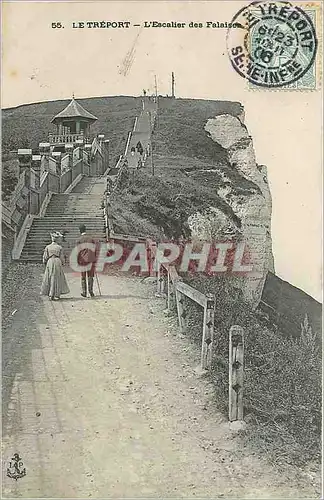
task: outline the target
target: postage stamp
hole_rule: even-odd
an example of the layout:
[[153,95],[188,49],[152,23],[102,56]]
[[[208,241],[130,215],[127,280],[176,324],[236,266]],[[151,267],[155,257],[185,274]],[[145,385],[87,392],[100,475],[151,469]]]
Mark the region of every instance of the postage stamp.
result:
[[235,70],[249,82],[249,86],[272,88],[291,88],[307,90],[315,89],[317,80],[315,61],[318,45],[316,33],[316,7],[311,4],[305,9],[285,1],[263,2],[257,1],[243,8],[235,15],[232,22],[240,27],[228,29],[227,46],[230,60]]

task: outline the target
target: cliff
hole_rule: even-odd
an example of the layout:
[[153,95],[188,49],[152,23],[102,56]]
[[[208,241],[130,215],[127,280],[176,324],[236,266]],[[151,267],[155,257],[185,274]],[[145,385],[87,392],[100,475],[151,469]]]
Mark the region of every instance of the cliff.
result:
[[[235,117],[228,114],[224,114],[207,120],[204,128],[214,142],[221,146],[226,152],[226,159],[231,168],[235,169],[240,175],[254,184],[257,188],[250,192],[238,192],[236,184],[227,175],[223,175],[223,185],[217,189],[218,195],[230,206],[240,222],[240,233],[249,250],[250,260],[253,266],[253,273],[241,280],[243,294],[253,307],[257,307],[261,297],[268,269],[274,273],[274,264],[272,252],[271,233],[271,195],[268,183],[266,167],[257,164],[253,147],[253,142],[243,121],[243,116]],[[230,220],[218,217],[217,221],[222,224],[218,228],[219,237],[225,236],[229,233]],[[193,236],[201,236],[196,226],[192,225]],[[206,216],[210,225],[210,213]]]
[[253,266],[253,273],[243,277],[228,276],[229,280],[242,290],[246,300],[255,308],[259,303],[268,270],[274,271],[271,240],[271,196],[268,184],[266,167],[258,164],[255,157],[252,140],[244,123],[244,109],[240,103],[232,102],[177,99],[173,100],[160,99],[159,114],[153,136],[155,177],[151,176],[150,160],[144,172],[139,171],[127,187],[116,194],[113,204],[116,231],[145,235],[150,234],[158,239],[183,236],[194,240],[225,241],[240,240],[245,242],[249,252],[249,259]]

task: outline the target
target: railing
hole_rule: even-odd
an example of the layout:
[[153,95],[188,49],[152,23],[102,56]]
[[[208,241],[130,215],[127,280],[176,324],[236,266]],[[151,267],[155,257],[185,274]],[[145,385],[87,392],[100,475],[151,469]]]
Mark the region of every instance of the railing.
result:
[[69,158],[69,154],[67,154],[63,156],[61,160],[61,169],[62,173],[69,168],[69,162],[70,162]]
[[80,160],[75,160],[77,161],[73,164],[72,173],[72,181],[74,181],[78,176],[79,175],[83,173],[83,163],[82,159],[78,159]]
[[[63,157],[56,159],[51,155],[51,148],[47,146],[40,158],[33,158],[32,150],[18,150],[21,172],[15,189],[8,201],[2,204],[3,221],[14,233],[14,246],[12,250],[12,257],[18,260],[23,247],[34,216],[42,217],[48,201],[53,193],[65,192],[71,185],[84,175],[99,175],[104,169],[107,155],[103,155],[101,144],[96,138],[92,147],[76,147],[73,152],[65,153]],[[89,142],[82,134],[68,134],[56,135],[52,134],[50,138],[53,143],[63,143],[74,142],[78,139],[84,139]],[[90,165],[95,167],[90,172]],[[92,158],[90,152],[91,148],[93,153]]]
[[45,171],[40,180],[39,200],[40,206],[41,206],[48,192],[48,184],[47,180],[49,173]]
[[73,166],[78,162],[79,162],[81,158],[80,159],[81,155],[81,149],[78,147],[73,150]]
[[215,301],[214,295],[208,294],[204,294],[182,281],[182,279],[178,274],[175,265],[159,261],[159,254],[155,243],[148,239],[147,246],[150,276],[157,274],[157,292],[159,296],[166,294],[168,311],[173,307],[175,298],[180,331],[185,333],[187,326],[186,319],[188,315],[185,305],[184,297],[188,298],[200,305],[204,311],[202,330],[201,367],[203,370],[210,369],[212,360],[212,354],[214,338],[214,323]]
[[[156,276],[157,290],[157,296],[161,297],[166,297],[167,310],[170,312],[176,308],[180,330],[183,334],[187,328],[188,311],[184,298],[186,297],[195,302],[203,308],[202,340],[201,351],[201,368],[203,371],[210,370],[212,363],[212,359],[214,347],[214,340],[215,296],[211,294],[204,294],[191,286],[183,282],[182,278],[178,274],[174,264],[163,262],[159,262],[159,255],[156,243],[147,238],[146,244],[149,266],[149,272],[150,276]],[[230,329],[229,336],[229,374],[228,378],[229,396],[229,404],[228,408],[229,416],[229,421],[243,421],[243,390],[244,368],[244,332],[243,328],[237,325],[233,325]]]
[[[131,130],[128,134],[128,136],[125,148],[124,155],[125,156],[127,155],[128,151],[131,138],[132,134]],[[137,121],[137,116],[136,119]],[[135,128],[135,123],[134,126]],[[136,124],[136,121],[135,122]]]
[[57,164],[55,159],[51,157],[49,157],[48,160],[48,171],[54,173],[58,172],[57,171]]
[[52,144],[60,144],[73,143],[77,141],[78,140],[84,140],[85,143],[88,143],[92,141],[87,137],[86,137],[82,134],[59,134],[61,135],[53,134],[49,134],[49,142]]
[[65,168],[64,173],[62,169],[62,173],[60,181],[60,184],[61,192],[64,192],[69,187],[72,182],[72,170],[70,169],[66,169]]
[[102,155],[102,150],[101,145],[96,137],[95,137],[92,142],[91,155],[92,158],[99,152],[100,155]]
[[48,169],[48,157],[44,155],[41,157],[41,161],[40,176],[42,176]]

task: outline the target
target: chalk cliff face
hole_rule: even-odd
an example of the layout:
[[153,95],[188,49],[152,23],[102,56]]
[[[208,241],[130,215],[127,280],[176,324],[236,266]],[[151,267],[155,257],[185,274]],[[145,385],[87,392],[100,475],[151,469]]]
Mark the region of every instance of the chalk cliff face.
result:
[[[250,261],[253,266],[253,272],[243,278],[238,279],[244,296],[253,307],[257,307],[260,300],[268,269],[274,272],[271,237],[271,196],[268,184],[266,167],[257,164],[253,147],[252,139],[249,135],[246,127],[243,122],[243,113],[241,119],[225,114],[208,120],[204,128],[213,141],[222,147],[226,152],[229,169],[236,169],[236,178],[234,182],[222,172],[223,182],[221,186],[216,187],[218,196],[231,208],[240,224],[234,224],[233,219],[225,215],[221,208],[211,207],[203,213],[198,212],[189,217],[188,223],[192,233],[193,238],[209,239],[228,238],[236,234],[246,243],[250,254]],[[243,185],[244,179],[251,181],[252,189],[246,191],[237,189],[241,179]]]

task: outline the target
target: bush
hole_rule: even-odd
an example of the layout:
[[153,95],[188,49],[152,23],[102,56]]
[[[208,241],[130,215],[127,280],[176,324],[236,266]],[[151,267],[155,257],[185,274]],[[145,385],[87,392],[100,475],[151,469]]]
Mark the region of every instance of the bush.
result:
[[2,178],[2,189],[3,201],[6,201],[10,196],[14,190],[17,184],[18,178],[16,174],[13,170],[14,169],[7,168],[7,164],[3,163]]
[[[310,461],[320,461],[321,451],[321,356],[316,333],[312,331],[306,315],[299,334],[294,338],[286,338],[274,327],[270,328],[262,312],[253,312],[243,300],[238,291],[224,277],[186,276],[185,281],[205,293],[214,292],[216,296],[215,335],[216,343],[211,374],[215,389],[215,394],[221,410],[227,413],[228,409],[228,350],[230,325],[238,324],[244,327],[245,335],[244,405],[245,419],[249,424],[242,434],[242,439],[256,449],[265,451],[271,461],[293,463],[298,466]],[[189,326],[188,332],[192,339],[201,344],[202,309],[190,301]]]

